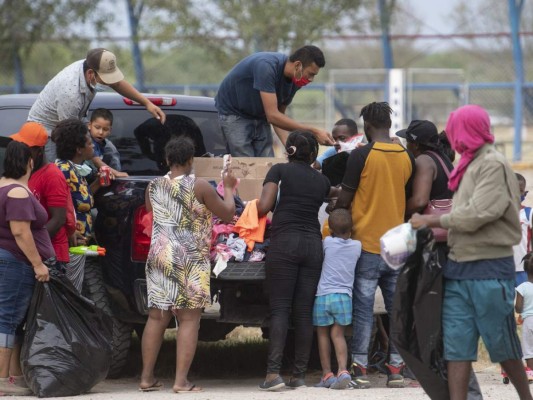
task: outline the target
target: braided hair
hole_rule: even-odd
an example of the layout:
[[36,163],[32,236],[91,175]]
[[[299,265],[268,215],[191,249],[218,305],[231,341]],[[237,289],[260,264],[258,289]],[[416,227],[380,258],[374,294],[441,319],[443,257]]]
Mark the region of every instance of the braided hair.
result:
[[391,115],[393,111],[387,102],[372,102],[361,109],[360,115],[366,123],[377,129],[390,129],[392,124],[391,119]]
[[288,155],[289,162],[297,161],[305,162],[307,164],[311,164],[315,161],[318,154],[319,147],[318,142],[314,135],[310,131],[304,130],[297,130],[290,133],[286,142],[285,148]]

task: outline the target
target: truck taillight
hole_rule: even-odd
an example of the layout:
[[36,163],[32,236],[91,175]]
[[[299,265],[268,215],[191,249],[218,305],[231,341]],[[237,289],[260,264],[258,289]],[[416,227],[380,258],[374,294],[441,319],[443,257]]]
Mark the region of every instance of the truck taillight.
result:
[[132,261],[139,262],[146,262],[148,254],[150,247],[151,238],[144,233],[143,234],[144,227],[141,221],[144,216],[148,213],[144,205],[137,208],[134,213],[132,232],[132,236],[131,255]]

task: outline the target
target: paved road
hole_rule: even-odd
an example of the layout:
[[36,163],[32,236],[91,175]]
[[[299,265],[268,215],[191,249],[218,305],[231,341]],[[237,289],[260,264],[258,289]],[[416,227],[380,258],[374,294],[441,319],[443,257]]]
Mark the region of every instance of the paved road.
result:
[[[310,400],[335,399],[352,399],[356,398],[376,400],[403,400],[428,400],[429,398],[420,387],[408,387],[401,389],[389,389],[385,387],[386,375],[371,375],[373,388],[366,390],[347,390],[337,391],[326,389],[319,389],[310,387],[294,390],[285,390],[277,392],[261,392],[256,388],[261,378],[237,380],[206,380],[198,379],[194,382],[205,388],[203,393],[185,394],[185,397],[200,400],[236,400],[287,399]],[[88,394],[75,397],[63,397],[59,399],[100,400],[123,400],[159,399],[182,398],[184,394],[172,394],[172,380],[162,380],[164,388],[159,392],[142,393],[137,390],[138,380],[133,378],[115,380],[108,380],[98,385]],[[519,399],[513,387],[502,383],[498,367],[491,366],[477,372],[485,399],[504,400]],[[318,379],[318,374],[313,374],[308,381],[313,382]]]

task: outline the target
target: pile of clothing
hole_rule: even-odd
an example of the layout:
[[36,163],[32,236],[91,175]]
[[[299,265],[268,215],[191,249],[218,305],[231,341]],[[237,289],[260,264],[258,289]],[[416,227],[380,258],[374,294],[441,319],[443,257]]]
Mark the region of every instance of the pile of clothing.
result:
[[226,224],[214,217],[211,247],[211,260],[217,262],[213,271],[216,276],[225,269],[228,262],[258,262],[263,260],[269,245],[270,227],[270,222],[266,216],[259,219],[257,209],[257,200],[252,200],[245,205],[239,197],[235,195],[236,214],[232,223]]

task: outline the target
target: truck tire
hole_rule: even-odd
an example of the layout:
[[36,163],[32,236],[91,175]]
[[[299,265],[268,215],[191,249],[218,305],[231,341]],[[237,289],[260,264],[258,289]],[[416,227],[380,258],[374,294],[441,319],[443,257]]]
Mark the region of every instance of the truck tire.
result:
[[88,256],[85,266],[83,289],[82,294],[94,302],[96,306],[106,314],[111,317],[112,323],[112,337],[113,341],[112,346],[113,350],[112,357],[112,361],[107,378],[116,378],[120,377],[127,362],[128,355],[131,342],[132,326],[117,319],[113,314],[106,288],[104,284],[101,267],[97,259]]

